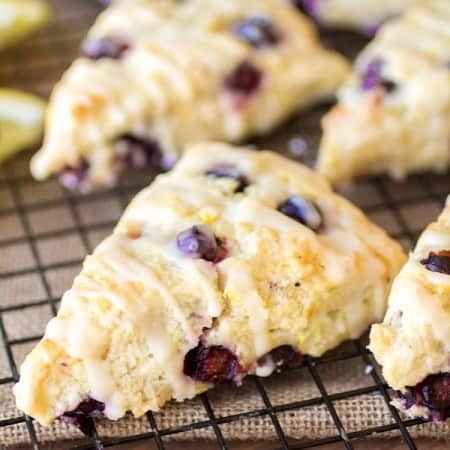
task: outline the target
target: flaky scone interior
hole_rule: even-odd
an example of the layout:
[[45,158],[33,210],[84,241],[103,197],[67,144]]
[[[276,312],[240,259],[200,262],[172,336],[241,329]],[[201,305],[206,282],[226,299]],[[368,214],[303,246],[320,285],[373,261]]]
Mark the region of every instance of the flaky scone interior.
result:
[[83,427],[83,417],[100,413],[111,419],[117,419],[130,410],[137,418],[149,410],[156,411],[171,399],[182,401],[221,383],[240,383],[246,374],[269,375],[275,371],[300,364],[303,355],[318,356],[347,339],[357,337],[372,323],[382,319],[391,282],[406,259],[401,248],[351,204],[335,193],[321,176],[307,168],[270,152],[233,148],[223,144],[200,144],[187,151],[172,171],[159,177],[132,201],[111,236],[105,239],[85,261],[82,271],[63,298],[58,316],[50,321],[43,339],[24,361],[15,390],[18,407],[45,425],[59,417]]

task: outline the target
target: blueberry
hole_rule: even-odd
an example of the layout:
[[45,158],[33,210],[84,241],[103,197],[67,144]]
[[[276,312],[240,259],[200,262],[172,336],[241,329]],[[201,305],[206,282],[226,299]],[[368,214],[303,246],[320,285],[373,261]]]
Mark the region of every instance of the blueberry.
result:
[[314,231],[318,231],[322,224],[322,216],[320,212],[313,202],[297,195],[292,195],[277,208],[282,213],[308,227]]
[[423,381],[412,387],[407,387],[407,392],[399,395],[403,398],[405,407],[409,408],[415,405],[421,406],[425,406],[431,410],[431,415],[434,420],[441,421],[445,421],[450,415],[450,373],[441,373],[427,376]]
[[158,166],[162,166],[161,162],[163,158],[163,153],[159,144],[158,141],[148,136],[139,136],[127,134],[118,138],[116,142],[116,155],[117,161],[121,167],[126,167],[134,169],[139,169],[144,167],[151,163]]
[[270,364],[274,366],[274,372],[280,372],[285,369],[292,368],[296,368],[301,366],[303,362],[303,354],[295,349],[289,345],[283,345],[273,349],[268,353],[259,358],[257,362],[257,366],[264,366]]
[[94,436],[95,430],[95,426],[93,421],[93,417],[101,417],[105,408],[105,404],[90,398],[88,398],[79,404],[77,408],[71,411],[67,412],[60,416],[60,420],[61,420],[71,425],[75,425],[84,434],[91,437]]
[[261,48],[277,44],[281,40],[281,35],[269,19],[261,16],[253,17],[236,25],[234,30],[235,34],[247,42],[252,46],[256,48]]
[[81,189],[82,191],[88,177],[89,168],[89,164],[87,161],[83,160],[79,166],[75,167],[69,166],[65,166],[59,173],[58,179],[61,184],[65,187],[70,190]]
[[382,74],[382,69],[384,62],[380,59],[374,59],[368,63],[362,75],[361,87],[364,91],[368,91],[373,89],[376,87],[382,87],[389,93],[396,89],[396,84],[388,79],[383,78]]
[[103,58],[120,59],[125,52],[130,48],[129,43],[123,38],[115,36],[105,36],[107,37],[89,39],[83,42],[82,47],[82,54],[89,59],[96,60]]
[[196,225],[180,233],[177,237],[177,246],[180,251],[193,258],[199,258],[216,263],[225,258],[226,254],[226,250],[222,241],[214,236],[210,228],[204,225]]
[[243,192],[249,184],[248,178],[244,174],[240,173],[238,169],[232,164],[227,163],[223,163],[214,166],[207,171],[206,175],[218,178],[228,178],[236,180],[237,186],[234,192]]
[[245,61],[238,64],[238,65],[231,74],[226,77],[225,82],[226,87],[231,91],[237,94],[244,95],[249,95],[255,92],[261,84],[262,78],[262,72],[249,61]]
[[237,357],[233,352],[223,346],[218,345],[209,347],[199,344],[198,346],[187,353],[184,360],[184,374],[195,380],[206,383],[223,384],[233,382],[238,383],[244,374],[244,370],[241,366]]
[[421,264],[423,264],[429,271],[442,273],[445,274],[450,275],[450,250],[443,250],[436,253],[430,252],[427,258],[421,260]]

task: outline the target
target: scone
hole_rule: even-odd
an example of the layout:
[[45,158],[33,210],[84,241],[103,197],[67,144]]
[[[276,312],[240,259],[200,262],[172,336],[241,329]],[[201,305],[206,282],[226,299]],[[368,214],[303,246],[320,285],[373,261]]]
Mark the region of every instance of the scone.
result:
[[402,179],[410,173],[429,170],[441,172],[448,168],[450,157],[450,69],[449,65],[450,45],[450,2],[446,0],[434,0],[414,7],[401,18],[391,21],[382,27],[374,40],[357,59],[354,74],[338,93],[338,103],[323,119],[324,134],[320,147],[318,168],[332,183],[346,183],[358,176],[377,174],[386,172],[395,179]]
[[333,192],[327,182],[317,173],[273,153],[231,148],[225,144],[199,144],[187,151],[171,172],[161,175],[132,201],[113,233],[85,260],[83,270],[63,298],[58,316],[50,321],[43,339],[25,360],[15,392],[18,407],[45,425],[60,417],[89,431],[87,416],[101,413],[116,420],[130,410],[137,418],[149,410],[156,411],[171,399],[182,401],[221,383],[232,382],[238,384],[248,374],[266,376],[285,367],[301,364],[302,355],[318,356],[349,338],[356,338],[373,322],[382,319],[391,282],[405,260],[401,248],[351,204]]
[[5,88],[0,88],[0,164],[14,156],[20,151],[36,146],[40,141],[42,134],[46,103],[40,98],[26,92]]
[[408,8],[425,0],[323,0],[292,0],[303,10],[312,16],[322,25],[333,28],[352,29],[360,30],[365,34],[372,35],[383,22],[405,11]]
[[402,399],[395,402],[398,407],[412,416],[420,416],[438,421],[443,421],[450,416],[450,196],[447,200],[447,205],[437,222],[433,223],[424,231],[408,261],[394,282],[390,296],[388,310],[383,323],[372,327],[369,347],[378,361],[383,367],[383,374],[388,384],[399,391]]
[[3,50],[21,41],[48,23],[51,17],[51,10],[45,0],[0,0],[0,50]]
[[201,140],[240,141],[248,136],[267,132],[293,112],[333,94],[349,73],[348,64],[341,55],[322,49],[312,23],[294,7],[278,0],[188,0],[181,2],[162,0],[131,0],[115,2],[101,14],[83,45],[84,57],[79,58],[69,69],[55,89],[51,98],[43,147],[32,161],[31,171],[38,180],[59,172],[64,185],[85,190],[98,186],[114,184],[118,173],[124,166],[141,167],[151,160],[164,167],[171,167],[186,144]]

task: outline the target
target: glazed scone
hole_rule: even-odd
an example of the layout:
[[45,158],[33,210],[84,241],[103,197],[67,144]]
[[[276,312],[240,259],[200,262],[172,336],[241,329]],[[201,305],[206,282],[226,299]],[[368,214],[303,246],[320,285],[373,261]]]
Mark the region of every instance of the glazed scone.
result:
[[78,59],[69,69],[52,94],[47,120],[44,145],[32,161],[31,170],[36,179],[43,179],[55,173],[62,173],[62,184],[84,190],[97,186],[114,184],[118,173],[124,166],[139,167],[152,160],[164,167],[171,167],[186,144],[201,140],[239,141],[248,136],[267,132],[293,112],[332,95],[351,71],[343,56],[322,49],[312,23],[294,7],[278,0],[196,0],[176,1],[131,0],[115,2],[100,15],[83,46],[85,56]]
[[322,25],[333,28],[352,29],[360,30],[365,34],[372,35],[383,22],[405,11],[410,7],[416,4],[422,3],[428,0],[320,0],[292,0],[299,6],[318,21]]
[[357,60],[354,74],[338,93],[338,103],[323,119],[324,134],[320,147],[318,169],[333,183],[346,183],[358,176],[377,174],[386,172],[395,179],[402,179],[410,173],[428,170],[441,172],[448,168],[450,157],[450,70],[449,66],[450,44],[450,2],[446,0],[435,0],[413,8],[400,18],[389,22],[381,28],[373,42],[364,50]]
[[440,421],[450,417],[450,196],[445,208],[437,222],[432,224],[424,231],[408,261],[394,281],[389,300],[388,310],[383,323],[372,326],[369,346],[377,360],[383,367],[383,375],[389,385],[401,392],[402,400],[394,402],[398,407],[412,416],[420,416]]
[[181,402],[219,383],[232,382],[238,384],[248,372],[266,376],[283,367],[300,364],[302,355],[318,356],[347,339],[357,337],[371,324],[384,316],[388,291],[405,258],[400,247],[350,203],[333,192],[326,180],[309,169],[270,152],[259,152],[230,147],[225,144],[199,144],[187,151],[171,172],[161,175],[132,201],[113,233],[85,260],[83,270],[63,298],[58,316],[48,324],[44,338],[24,361],[15,391],[18,407],[45,425],[59,417],[79,425],[83,415],[101,411],[109,419],[117,419],[128,411],[139,417],[149,410],[156,411],[172,398]]

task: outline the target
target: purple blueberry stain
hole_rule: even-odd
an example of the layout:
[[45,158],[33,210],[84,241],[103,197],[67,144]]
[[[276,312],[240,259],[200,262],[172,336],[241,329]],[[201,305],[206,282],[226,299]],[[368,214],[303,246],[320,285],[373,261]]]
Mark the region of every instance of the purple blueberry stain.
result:
[[384,61],[378,58],[373,60],[368,63],[363,72],[361,82],[361,88],[365,91],[369,91],[377,87],[383,87],[387,93],[390,93],[396,89],[396,84],[392,81],[387,79],[382,76]]
[[427,270],[433,272],[437,272],[445,274],[450,275],[450,250],[442,250],[436,253],[434,252],[430,252],[427,258],[421,260],[421,264],[425,266]]
[[261,71],[252,63],[249,61],[245,61],[238,64],[235,68],[232,73],[227,76],[225,80],[225,85],[228,90],[235,94],[244,96],[248,96],[257,91],[261,84],[263,76]]
[[59,173],[58,178],[60,183],[66,188],[73,191],[77,189],[82,190],[87,186],[87,182],[89,171],[89,163],[83,159],[82,162],[77,166],[72,166],[66,165]]
[[140,136],[129,134],[125,134],[117,139],[115,146],[116,150],[116,160],[120,168],[124,168],[141,169],[152,163],[157,166],[162,167],[164,166],[162,150],[157,140],[149,136]]
[[294,136],[289,140],[288,144],[290,152],[297,157],[301,158],[302,157],[306,154],[308,150],[308,146],[306,141],[300,136]]
[[278,43],[281,39],[281,34],[270,20],[263,16],[256,16],[248,19],[237,24],[234,29],[235,34],[255,48],[262,48],[272,46]]
[[381,25],[381,22],[373,22],[362,26],[361,28],[361,32],[366,36],[370,38],[373,37],[374,37]]
[[206,175],[217,178],[227,178],[235,180],[237,184],[235,191],[236,193],[240,193],[244,191],[249,185],[249,181],[246,175],[242,174],[236,166],[230,163],[222,163],[214,166],[207,170]]
[[215,385],[219,384],[232,383],[239,384],[245,374],[245,372],[240,364],[238,358],[232,351],[221,345],[206,346],[201,343],[187,353],[184,360],[184,374],[197,381],[205,383],[211,383]]
[[178,249],[183,253],[191,258],[202,259],[210,262],[217,263],[223,260],[226,256],[227,252],[223,241],[215,236],[211,229],[205,225],[195,225],[190,228],[179,233],[176,240]]
[[317,10],[317,6],[320,0],[291,0],[292,4],[298,9],[303,12],[312,16],[316,14]]
[[123,55],[130,47],[129,43],[122,37],[118,36],[107,36],[99,38],[90,38],[83,42],[81,50],[84,56],[92,60],[98,60],[102,58],[120,59]]
[[91,437],[95,435],[95,427],[93,418],[102,416],[105,408],[105,404],[90,398],[88,398],[80,403],[75,410],[65,412],[59,419],[70,425],[74,425],[84,434]]
[[318,231],[321,227],[323,223],[323,219],[319,210],[312,201],[297,195],[292,195],[278,206],[278,211],[304,225],[314,231]]
[[304,0],[302,1],[304,10],[309,14],[314,15],[317,11],[318,4],[320,0]]
[[400,395],[403,400],[404,406],[408,409],[416,405],[419,406],[426,406],[430,411],[432,420],[434,421],[441,422],[450,417],[450,373],[441,373],[427,376],[423,381],[412,387],[407,387],[407,393],[400,393]]
[[286,369],[290,369],[297,368],[302,366],[304,357],[303,354],[289,345],[283,345],[273,349],[269,352],[258,359],[257,364],[257,374],[263,376],[267,376],[274,372],[278,373]]

